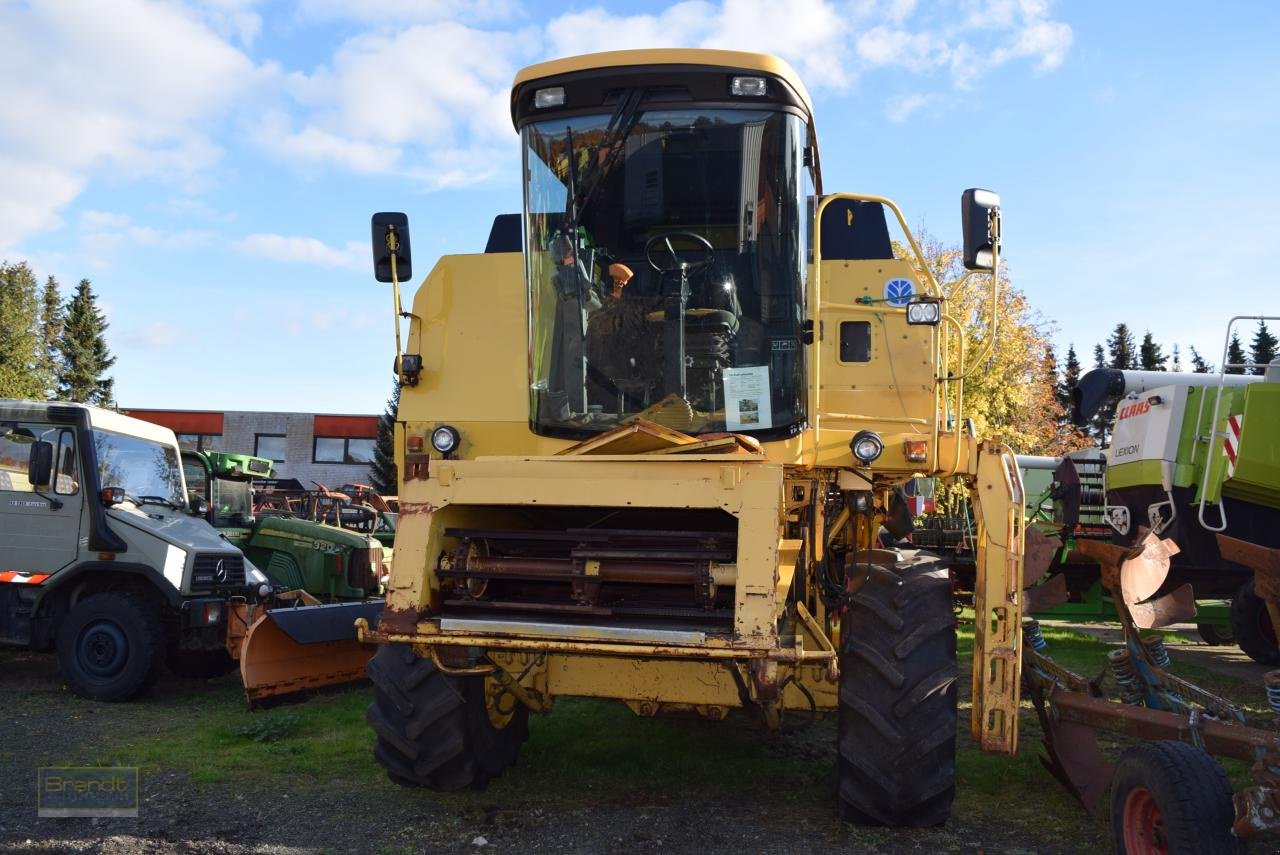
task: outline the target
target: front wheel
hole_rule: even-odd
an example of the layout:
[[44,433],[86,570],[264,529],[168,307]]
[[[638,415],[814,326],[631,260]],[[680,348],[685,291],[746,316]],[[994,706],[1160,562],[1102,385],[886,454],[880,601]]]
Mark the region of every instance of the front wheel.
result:
[[1114,852],[1124,855],[1234,855],[1245,851],[1243,842],[1230,833],[1234,815],[1230,784],[1220,765],[1205,752],[1189,744],[1175,741],[1141,742],[1125,752],[1117,765],[1111,796],[1111,821]]
[[877,551],[883,560],[875,564],[861,588],[851,595],[841,630],[837,776],[840,812],[846,820],[869,825],[921,827],[938,826],[947,820],[954,795],[957,717],[956,660],[956,625],[948,570],[940,558],[919,551]]
[[367,709],[367,720],[377,736],[373,755],[394,782],[406,786],[421,786],[436,790],[484,789],[490,780],[515,763],[519,748],[528,737],[528,709],[510,697],[498,698],[486,690],[486,677],[454,677],[441,672],[431,659],[419,658],[408,644],[382,644],[366,670],[375,688],[374,701]]
[[1265,601],[1255,593],[1254,580],[1250,579],[1239,590],[1231,602],[1230,615],[1232,632],[1240,649],[1256,662],[1268,665],[1280,664],[1280,648],[1277,644],[1277,638]]
[[57,632],[57,656],[62,676],[75,694],[88,699],[113,702],[129,700],[141,694],[154,683],[158,676],[164,659],[165,637],[159,616],[154,608],[144,597],[126,591],[109,591],[88,596],[75,605]]

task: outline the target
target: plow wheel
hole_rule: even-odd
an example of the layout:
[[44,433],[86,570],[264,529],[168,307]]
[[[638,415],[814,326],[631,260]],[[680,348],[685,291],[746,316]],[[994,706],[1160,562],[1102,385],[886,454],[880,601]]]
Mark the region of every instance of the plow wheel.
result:
[[1114,851],[1123,855],[1223,855],[1245,852],[1244,843],[1230,833],[1234,815],[1230,785],[1223,770],[1210,755],[1190,744],[1174,741],[1141,742],[1126,751],[1117,765],[1111,797],[1111,822]]
[[1277,637],[1265,601],[1255,593],[1255,580],[1250,580],[1243,585],[1231,601],[1230,612],[1232,633],[1235,641],[1242,651],[1256,662],[1268,665],[1280,664],[1280,648],[1277,644]]
[[923,553],[903,550],[895,563],[875,565],[865,583],[852,595],[842,624],[837,757],[838,802],[844,819],[867,825],[925,827],[940,825],[948,818],[954,793],[956,722],[956,633],[948,571],[939,558]]
[[520,746],[527,737],[527,709],[508,695],[487,689],[487,677],[452,677],[440,671],[430,659],[419,658],[408,644],[382,645],[367,667],[375,689],[374,702],[369,706],[366,718],[378,737],[373,754],[394,782],[407,786],[422,786],[436,790],[481,789],[515,762]]
[[1216,646],[1229,645],[1236,641],[1230,627],[1217,624],[1197,624],[1197,631],[1202,640],[1207,644]]

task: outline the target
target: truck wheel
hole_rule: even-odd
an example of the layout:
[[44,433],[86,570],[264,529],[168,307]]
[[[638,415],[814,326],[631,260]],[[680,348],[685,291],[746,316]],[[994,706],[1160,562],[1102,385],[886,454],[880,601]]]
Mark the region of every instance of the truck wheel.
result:
[[368,707],[367,720],[377,735],[374,756],[395,783],[407,786],[423,786],[435,790],[482,789],[509,766],[514,764],[521,744],[527,739],[528,710],[520,703],[499,712],[486,709],[485,677],[452,677],[440,671],[430,659],[419,658],[408,644],[382,645],[366,669],[375,689],[374,702]]
[[181,650],[171,649],[168,655],[167,665],[176,676],[193,679],[212,679],[228,673],[237,666],[226,650]]
[[1225,855],[1245,852],[1244,842],[1230,834],[1234,813],[1230,784],[1221,767],[1209,754],[1192,745],[1176,741],[1154,741],[1136,744],[1123,754],[1116,768],[1111,798],[1111,822],[1114,851],[1126,855]]
[[74,607],[57,631],[57,656],[62,676],[74,693],[89,699],[103,701],[124,701],[136,697],[152,685],[159,675],[164,656],[165,636],[159,616],[151,605],[140,595],[121,591],[109,591],[86,597]]
[[1210,645],[1219,646],[1232,644],[1236,641],[1229,625],[1213,624],[1197,624],[1198,633],[1204,642]]
[[1280,649],[1277,645],[1277,638],[1264,600],[1255,594],[1254,582],[1251,578],[1239,590],[1231,602],[1230,615],[1232,632],[1240,649],[1256,662],[1269,665],[1280,663]]
[[947,568],[937,556],[904,550],[896,564],[877,566],[850,600],[841,631],[837,775],[839,808],[845,820],[870,825],[925,827],[940,825],[947,820],[954,794],[957,715],[955,617]]

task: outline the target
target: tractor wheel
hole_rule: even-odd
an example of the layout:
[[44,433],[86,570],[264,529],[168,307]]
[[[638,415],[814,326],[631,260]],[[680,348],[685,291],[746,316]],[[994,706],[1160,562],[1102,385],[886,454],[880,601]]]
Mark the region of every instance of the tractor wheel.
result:
[[62,676],[74,693],[88,699],[103,701],[126,701],[140,695],[153,684],[158,677],[164,660],[165,634],[157,611],[140,595],[122,591],[109,591],[88,596],[75,605],[57,631],[57,656]]
[[1214,624],[1197,624],[1198,633],[1203,641],[1209,645],[1220,646],[1233,644],[1235,640],[1230,625]]
[[1280,663],[1280,649],[1265,601],[1255,593],[1254,582],[1251,578],[1240,589],[1232,600],[1230,609],[1231,627],[1236,642],[1242,651],[1256,662],[1269,665]]
[[167,658],[167,664],[170,670],[179,677],[204,680],[216,678],[228,673],[237,667],[236,663],[225,650],[185,650],[171,649]]
[[956,625],[947,566],[937,556],[908,550],[895,563],[877,565],[859,590],[850,597],[841,632],[837,776],[839,809],[846,820],[869,825],[924,827],[942,825],[949,816],[954,790],[957,716]]
[[405,786],[422,786],[435,790],[481,789],[515,762],[521,744],[527,739],[528,710],[518,702],[497,711],[486,706],[486,677],[454,677],[441,672],[431,660],[419,658],[408,644],[381,645],[367,669],[375,690],[375,701],[368,707],[367,719],[377,736],[374,755],[392,781]]
[[1209,754],[1192,745],[1176,741],[1154,741],[1137,744],[1123,754],[1116,768],[1111,797],[1111,821],[1114,852],[1126,855],[1223,855],[1245,852],[1244,842],[1230,834],[1234,813],[1230,784],[1221,767]]

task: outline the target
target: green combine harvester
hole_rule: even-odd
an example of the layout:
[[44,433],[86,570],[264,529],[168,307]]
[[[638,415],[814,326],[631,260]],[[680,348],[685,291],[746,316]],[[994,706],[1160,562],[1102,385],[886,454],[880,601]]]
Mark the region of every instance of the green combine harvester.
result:
[[[1192,619],[1212,625],[1212,615],[1196,609],[1196,601],[1230,599],[1230,628],[1235,641],[1246,654],[1262,664],[1280,664],[1275,629],[1264,600],[1255,593],[1254,569],[1280,546],[1280,362],[1274,362],[1259,374],[1199,374],[1098,369],[1084,375],[1073,393],[1075,423],[1085,425],[1107,399],[1119,399],[1104,475],[1101,514],[1116,545],[1137,547],[1150,531],[1178,545],[1168,578],[1145,604],[1159,626]],[[1067,495],[1071,478],[1058,477],[1058,489]],[[1068,507],[1065,522],[1078,526],[1080,513],[1073,520]],[[1223,370],[1249,367],[1226,364],[1224,348]]]

